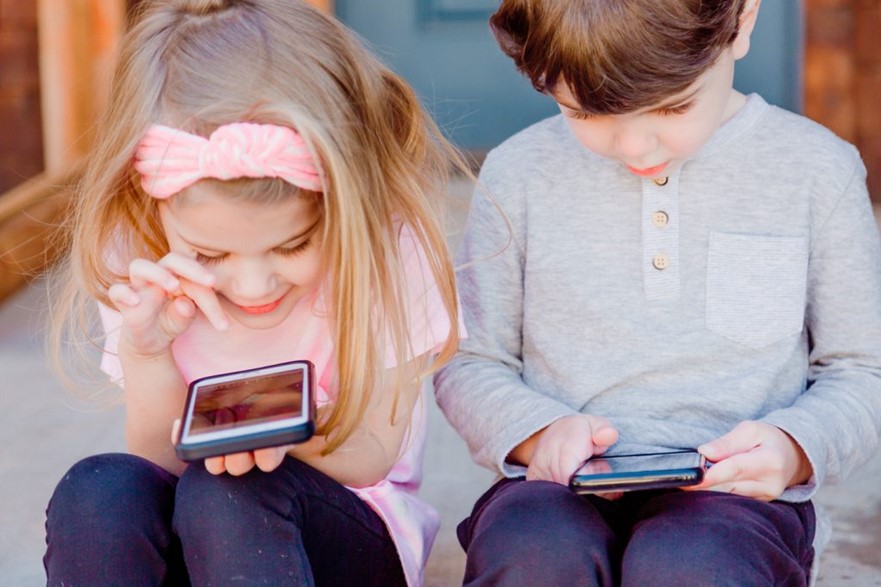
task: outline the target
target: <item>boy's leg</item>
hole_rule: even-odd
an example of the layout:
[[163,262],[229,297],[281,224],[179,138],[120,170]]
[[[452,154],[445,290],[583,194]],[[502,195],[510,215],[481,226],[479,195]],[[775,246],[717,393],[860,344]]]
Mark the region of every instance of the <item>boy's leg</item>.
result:
[[188,570],[194,584],[225,585],[236,579],[248,584],[284,585],[359,585],[394,586],[405,584],[402,567],[394,544],[382,518],[356,495],[334,480],[302,462],[287,456],[279,468],[269,473],[254,469],[242,476],[212,475],[200,465],[192,465],[182,476],[177,491],[174,527],[182,542]]
[[73,585],[124,585],[129,586],[188,585],[178,539],[172,534],[171,523],[177,478],[149,461],[128,454],[107,454],[87,458],[74,465],[66,474],[56,488],[47,510],[47,549],[44,559],[48,586]]
[[812,545],[815,529],[815,514],[811,503],[765,502],[741,496],[707,491],[685,492],[674,491],[660,494],[649,499],[633,514],[637,520],[622,562],[622,586],[640,586],[649,584],[668,585],[720,586],[761,585],[802,586],[807,584],[814,553]]
[[471,586],[485,585],[500,586],[547,585],[617,585],[617,564],[621,550],[620,544],[609,524],[616,516],[614,503],[600,498],[579,496],[560,484],[543,481],[526,481],[520,478],[502,480],[495,485],[477,502],[470,517],[465,519],[458,527],[459,540],[467,554],[464,584]]

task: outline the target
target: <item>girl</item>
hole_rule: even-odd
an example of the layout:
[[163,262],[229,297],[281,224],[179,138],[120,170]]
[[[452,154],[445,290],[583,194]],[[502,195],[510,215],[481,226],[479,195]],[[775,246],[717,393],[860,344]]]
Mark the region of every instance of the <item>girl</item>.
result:
[[[438,525],[436,513],[416,498],[425,430],[419,383],[428,370],[452,356],[459,336],[453,273],[432,205],[444,192],[449,159],[460,164],[405,84],[368,54],[341,25],[304,4],[289,0],[161,0],[147,3],[124,40],[106,125],[77,195],[59,316],[79,324],[97,299],[107,334],[102,366],[124,389],[128,455],[99,455],[76,464],[58,486],[48,508],[46,568],[50,584],[98,585],[219,584],[417,584]],[[318,385],[318,432],[309,442],[207,459],[204,466],[188,466],[174,458],[172,426],[181,412],[187,384],[195,378],[296,359],[312,360]]]

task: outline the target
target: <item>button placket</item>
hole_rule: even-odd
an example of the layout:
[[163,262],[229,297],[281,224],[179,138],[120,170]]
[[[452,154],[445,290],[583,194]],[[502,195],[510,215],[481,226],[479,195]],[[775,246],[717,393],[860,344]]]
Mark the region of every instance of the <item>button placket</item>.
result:
[[675,299],[680,296],[679,252],[678,195],[678,173],[669,177],[643,180],[642,193],[643,278],[646,296],[648,300]]

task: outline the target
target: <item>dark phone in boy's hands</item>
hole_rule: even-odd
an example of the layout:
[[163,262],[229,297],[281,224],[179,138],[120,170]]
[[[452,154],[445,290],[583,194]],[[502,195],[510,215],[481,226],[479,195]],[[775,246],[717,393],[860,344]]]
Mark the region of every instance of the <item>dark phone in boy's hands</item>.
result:
[[577,493],[591,493],[614,492],[681,487],[699,484],[702,480],[708,464],[704,456],[693,450],[680,450],[668,452],[631,454],[611,456],[599,456],[589,459],[571,476],[569,487]]
[[174,448],[179,459],[187,461],[306,441],[314,434],[314,391],[313,366],[309,361],[301,360],[201,378],[190,384],[181,423],[179,437]]

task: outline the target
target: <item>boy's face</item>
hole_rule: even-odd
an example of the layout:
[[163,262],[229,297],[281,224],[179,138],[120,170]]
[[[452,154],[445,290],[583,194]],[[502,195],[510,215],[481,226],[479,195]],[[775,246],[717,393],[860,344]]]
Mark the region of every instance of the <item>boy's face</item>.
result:
[[708,140],[718,127],[733,115],[745,101],[745,97],[733,89],[734,63],[738,56],[734,48],[730,47],[723,51],[715,65],[708,70],[685,91],[649,108],[621,115],[594,115],[582,111],[565,83],[558,83],[553,94],[572,132],[583,146],[600,156],[620,162],[630,173],[645,178],[656,178],[668,176],[699,150]]

